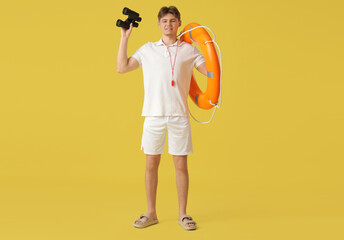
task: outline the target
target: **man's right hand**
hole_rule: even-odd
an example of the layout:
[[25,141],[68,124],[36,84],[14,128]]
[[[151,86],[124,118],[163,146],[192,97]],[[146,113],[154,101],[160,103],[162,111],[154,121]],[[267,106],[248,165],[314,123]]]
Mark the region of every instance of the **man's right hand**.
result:
[[131,22],[130,27],[129,29],[121,28],[121,34],[122,38],[126,38],[128,39],[130,35],[133,28],[133,22],[132,24]]

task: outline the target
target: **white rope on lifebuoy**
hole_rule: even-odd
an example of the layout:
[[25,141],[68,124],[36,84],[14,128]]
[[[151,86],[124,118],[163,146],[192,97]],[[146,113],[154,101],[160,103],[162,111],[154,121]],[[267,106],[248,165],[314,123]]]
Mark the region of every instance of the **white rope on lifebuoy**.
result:
[[[219,96],[220,100],[219,99],[219,104],[213,104],[209,99],[209,103],[214,106],[214,110],[212,115],[209,121],[205,122],[198,121],[192,114],[190,110],[189,111],[189,112],[193,119],[199,123],[204,124],[210,123],[212,120],[216,111],[216,108],[220,108],[222,104],[222,64],[222,58],[220,48],[215,40],[215,35],[214,33],[209,27],[205,26],[197,26],[195,27],[180,34],[180,35],[177,36],[180,37],[186,33],[196,29],[199,28],[205,28],[209,30],[213,35],[214,36],[212,40],[204,42],[204,45],[210,42],[213,42],[216,46],[218,50],[219,54],[220,62],[220,92]],[[193,41],[192,38],[191,40]]]

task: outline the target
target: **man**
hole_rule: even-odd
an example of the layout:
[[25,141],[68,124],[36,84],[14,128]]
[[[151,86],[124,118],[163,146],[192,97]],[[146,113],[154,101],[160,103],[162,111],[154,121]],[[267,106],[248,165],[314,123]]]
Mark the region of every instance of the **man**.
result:
[[156,42],[148,42],[138,49],[131,57],[127,58],[127,50],[128,40],[133,27],[132,24],[128,30],[121,28],[121,39],[117,59],[117,71],[120,73],[125,73],[138,68],[142,65],[144,80],[144,92],[145,94],[142,114],[145,118],[143,130],[141,150],[146,154],[146,165],[145,180],[148,212],[142,215],[134,222],[134,226],[140,228],[149,226],[158,223],[156,208],[156,195],[158,179],[158,168],[163,151],[166,132],[168,132],[168,137],[169,153],[172,154],[176,171],[176,178],[179,206],[179,216],[178,223],[186,230],[196,229],[196,224],[190,216],[186,214],[186,210],[189,180],[187,165],[187,155],[193,152],[191,137],[190,119],[189,117],[187,100],[193,67],[203,74],[207,76],[207,72],[204,58],[195,46],[177,39],[177,33],[178,29],[181,25],[180,14],[175,6],[161,8],[158,14],[158,26],[161,30],[162,36],[160,40]]

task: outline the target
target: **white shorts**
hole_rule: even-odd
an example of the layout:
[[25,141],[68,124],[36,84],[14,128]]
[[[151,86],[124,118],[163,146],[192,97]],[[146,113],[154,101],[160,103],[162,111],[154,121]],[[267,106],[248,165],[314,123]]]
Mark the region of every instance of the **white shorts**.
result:
[[189,116],[146,116],[144,122],[142,138],[141,150],[143,150],[145,154],[155,155],[162,154],[164,150],[165,141],[166,135],[166,131],[168,134],[168,152],[173,155],[187,155],[192,153],[193,151],[191,135],[191,131],[190,120]]

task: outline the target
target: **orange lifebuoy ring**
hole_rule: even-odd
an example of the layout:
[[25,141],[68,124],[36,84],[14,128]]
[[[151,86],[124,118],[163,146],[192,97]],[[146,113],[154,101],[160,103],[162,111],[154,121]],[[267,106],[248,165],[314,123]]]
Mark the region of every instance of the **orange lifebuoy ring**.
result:
[[[205,92],[200,89],[193,75],[192,74],[191,80],[189,94],[191,98],[195,103],[198,107],[205,109],[210,109],[218,103],[218,99],[220,94],[220,85],[221,71],[218,56],[213,42],[209,34],[204,28],[200,27],[182,35],[180,40],[192,44],[193,41],[197,43],[200,47],[202,51],[204,57],[206,61],[207,73],[208,80],[207,83],[207,88]],[[184,28],[183,32],[190,30],[200,25],[196,23],[190,23]]]

